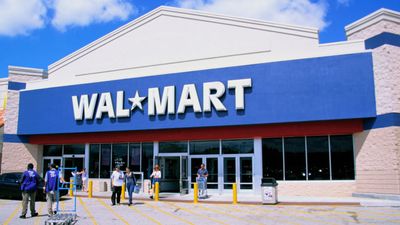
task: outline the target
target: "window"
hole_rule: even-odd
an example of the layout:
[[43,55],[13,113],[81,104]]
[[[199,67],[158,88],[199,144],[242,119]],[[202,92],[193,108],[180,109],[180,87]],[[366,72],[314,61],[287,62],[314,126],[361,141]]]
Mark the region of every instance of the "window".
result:
[[44,145],[43,148],[43,156],[62,156],[62,145]]
[[236,181],[236,161],[235,157],[224,157],[223,163],[224,173],[224,189],[232,189],[232,183],[235,183]]
[[162,153],[186,153],[187,151],[187,142],[185,141],[181,142],[160,142],[159,145],[159,152]]
[[217,141],[191,141],[190,144],[190,154],[194,155],[199,154],[219,154],[219,150],[220,148],[219,143],[221,142]]
[[150,176],[152,172],[153,162],[153,143],[142,143],[142,170],[141,170],[143,173],[144,179],[149,179]]
[[254,153],[254,147],[253,140],[251,139],[249,140],[223,140],[222,143],[222,153],[225,154],[239,154],[250,153]]
[[268,139],[263,139],[262,141],[262,145],[263,171],[263,177],[272,177],[278,180],[283,180],[283,151],[282,138],[270,138]]
[[113,171],[116,166],[119,166],[122,171],[125,171],[127,165],[128,155],[128,144],[113,144],[112,147],[112,169]]
[[16,174],[12,173],[8,173],[10,174],[5,174],[3,180],[4,182],[9,183],[18,183],[16,182],[20,180],[20,176],[19,178]]
[[64,154],[76,155],[77,154],[85,154],[85,145],[81,144],[76,144],[72,145],[64,145]]
[[[279,180],[344,180],[348,179],[353,180],[355,176],[354,165],[354,159],[353,140],[352,135],[338,135],[334,136],[294,137],[288,138],[284,138],[283,143],[281,138],[267,138],[262,140],[263,152],[263,177],[273,177]],[[284,163],[282,163],[282,151],[284,155]]]
[[252,189],[253,187],[252,182],[253,178],[252,167],[252,158],[250,157],[240,157],[240,188],[243,189]]
[[101,153],[100,173],[100,178],[110,178],[111,174],[110,173],[112,169],[111,168],[111,144],[102,144],[101,147]]
[[327,135],[321,137],[307,137],[307,153],[308,175],[308,180],[330,180],[329,157],[329,144]]
[[350,179],[354,179],[354,161],[353,144],[352,135],[341,135],[339,136],[331,136],[330,139],[331,149],[332,171],[332,179],[339,180]]
[[133,172],[137,172],[141,171],[140,164],[140,157],[141,153],[140,152],[141,150],[140,143],[130,143],[129,146],[129,165],[131,169]]
[[305,152],[305,137],[294,137],[292,138],[285,138],[284,141],[285,164],[285,180],[306,180],[306,175]]
[[100,145],[98,144],[91,144],[89,150],[89,178],[99,178],[100,164]]

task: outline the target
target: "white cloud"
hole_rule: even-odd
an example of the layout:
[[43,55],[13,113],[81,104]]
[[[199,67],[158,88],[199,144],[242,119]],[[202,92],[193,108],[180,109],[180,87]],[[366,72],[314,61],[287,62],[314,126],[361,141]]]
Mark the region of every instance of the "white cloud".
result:
[[315,27],[322,29],[324,28],[329,24],[324,20],[327,13],[328,5],[324,0],[317,2],[309,0],[176,0],[176,4],[180,7],[185,8],[197,9],[230,15],[278,22],[292,24]]
[[107,22],[118,19],[121,20],[125,20],[132,14],[136,13],[136,8],[126,0],[50,0],[49,7],[54,10],[54,16],[51,22],[54,27],[60,30],[64,31],[67,27],[78,26],[87,26],[93,23]]
[[41,0],[0,0],[0,35],[8,36],[25,35],[31,31],[36,29],[41,28],[45,25],[46,8]]
[[350,2],[350,0],[337,0],[338,4],[341,5],[345,6],[349,6]]

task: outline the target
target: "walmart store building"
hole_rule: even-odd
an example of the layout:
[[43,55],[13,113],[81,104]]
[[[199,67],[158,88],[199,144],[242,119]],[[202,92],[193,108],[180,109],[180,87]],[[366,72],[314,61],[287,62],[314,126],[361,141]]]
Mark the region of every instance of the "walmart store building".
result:
[[400,195],[400,12],[382,9],[345,27],[348,41],[320,45],[317,29],[233,17],[183,9],[160,7],[106,35],[49,66],[48,70],[9,66],[8,98],[2,157],[2,172],[23,170],[28,162],[34,162],[40,173],[51,163],[69,167],[87,168],[97,190],[99,181],[109,181],[110,172],[115,165],[130,166],[148,178],[154,164],[160,164],[163,174],[162,191],[179,192],[191,186],[199,166],[204,162],[209,172],[208,189],[217,193],[228,192],[234,182],[238,183],[239,192],[260,192],[261,177],[273,177],[278,180],[280,195],[327,196],[350,196],[354,194],[373,194]]

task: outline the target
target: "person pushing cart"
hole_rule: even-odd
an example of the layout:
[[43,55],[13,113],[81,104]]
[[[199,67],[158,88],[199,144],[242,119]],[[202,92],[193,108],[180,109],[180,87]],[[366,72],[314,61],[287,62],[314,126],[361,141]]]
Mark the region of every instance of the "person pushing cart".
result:
[[197,176],[197,181],[199,188],[199,194],[198,192],[199,198],[206,198],[207,196],[207,182],[208,172],[206,168],[204,163],[202,163],[199,170],[198,169]]

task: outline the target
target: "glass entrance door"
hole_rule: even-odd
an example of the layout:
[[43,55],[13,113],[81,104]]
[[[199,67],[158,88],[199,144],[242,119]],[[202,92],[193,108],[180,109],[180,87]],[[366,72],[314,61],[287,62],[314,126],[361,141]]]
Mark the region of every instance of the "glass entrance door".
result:
[[239,190],[253,189],[253,156],[245,156],[239,155],[241,156],[233,156],[227,156],[223,158],[223,170],[224,174],[223,179],[224,185],[224,189],[232,189],[232,184],[237,182],[238,186]]
[[160,191],[165,192],[178,192],[182,194],[188,194],[188,157],[184,155],[173,156],[167,155],[169,156],[157,156],[155,162],[159,163],[162,176],[161,177],[160,187]]
[[197,173],[198,169],[199,169],[201,164],[204,163],[205,167],[208,171],[207,184],[207,189],[218,189],[218,164],[219,158],[215,156],[196,156],[190,158],[191,166],[191,188],[193,188],[193,184],[196,183]]
[[180,159],[180,171],[181,169],[180,176],[180,193],[183,194],[188,194],[188,158],[187,156],[181,156]]
[[43,160],[43,168],[42,166],[43,170],[42,173],[43,177],[43,179],[46,173],[49,168],[50,164],[54,164],[59,167],[62,166],[62,158],[60,157],[44,157]]
[[224,157],[224,167],[223,165],[224,171],[224,189],[232,189],[232,184],[236,182],[236,157]]
[[[78,171],[81,171],[84,167],[84,158],[64,158],[64,167],[67,168],[71,168],[76,167]],[[64,174],[64,179],[67,181],[69,181],[71,176],[73,176],[70,170]]]

